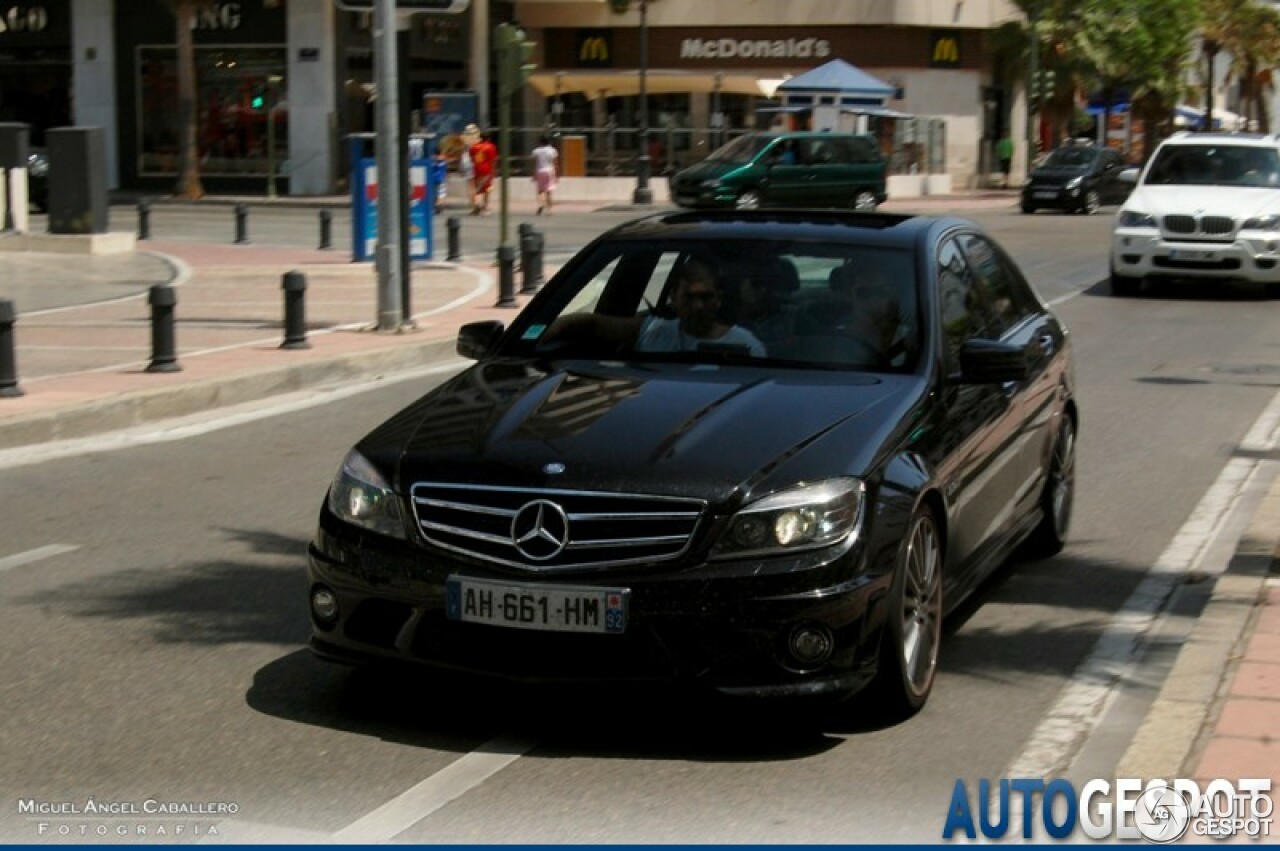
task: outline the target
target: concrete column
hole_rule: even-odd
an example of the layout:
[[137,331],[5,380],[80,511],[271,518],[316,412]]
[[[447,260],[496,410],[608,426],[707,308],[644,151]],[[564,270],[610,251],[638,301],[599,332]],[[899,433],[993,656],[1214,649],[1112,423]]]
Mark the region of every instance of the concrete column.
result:
[[102,127],[104,132],[107,184],[110,189],[119,187],[119,149],[117,115],[114,13],[114,0],[72,0],[72,91],[73,119],[75,125]]
[[469,77],[469,86],[477,94],[477,121],[482,128],[492,127],[496,122],[489,113],[490,21],[488,0],[473,0],[470,6],[470,38],[468,63]]
[[334,149],[334,126],[338,96],[336,88],[336,61],[335,5],[331,0],[289,0],[287,8],[287,90],[284,94],[289,106],[289,185],[291,195],[319,195],[333,193],[334,158],[342,154]]

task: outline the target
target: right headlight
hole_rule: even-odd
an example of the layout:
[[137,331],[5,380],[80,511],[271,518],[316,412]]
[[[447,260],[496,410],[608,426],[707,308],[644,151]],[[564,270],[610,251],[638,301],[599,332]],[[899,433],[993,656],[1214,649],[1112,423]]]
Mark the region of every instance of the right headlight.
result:
[[47,175],[49,166],[48,161],[45,157],[35,154],[31,154],[28,158],[28,171],[30,176],[41,177]]
[[807,484],[772,494],[742,508],[731,520],[712,551],[712,558],[735,557],[747,555],[772,555],[819,548],[841,542],[856,530],[862,515],[865,489],[861,479],[846,477]]
[[330,487],[327,505],[335,515],[348,523],[382,534],[398,538],[406,538],[399,500],[385,479],[362,454],[353,449],[348,453]]
[[1156,227],[1156,221],[1153,215],[1134,210],[1123,210],[1119,213],[1118,222],[1121,227]]

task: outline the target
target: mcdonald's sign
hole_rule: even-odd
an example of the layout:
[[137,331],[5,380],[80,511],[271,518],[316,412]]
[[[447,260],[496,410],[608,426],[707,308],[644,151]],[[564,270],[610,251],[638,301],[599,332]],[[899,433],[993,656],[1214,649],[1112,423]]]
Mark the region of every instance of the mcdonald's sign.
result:
[[613,67],[612,30],[583,30],[578,33],[576,41],[576,64],[580,67]]
[[961,63],[960,38],[959,34],[954,32],[938,31],[931,34],[930,43],[930,55],[929,66],[934,67],[958,67]]

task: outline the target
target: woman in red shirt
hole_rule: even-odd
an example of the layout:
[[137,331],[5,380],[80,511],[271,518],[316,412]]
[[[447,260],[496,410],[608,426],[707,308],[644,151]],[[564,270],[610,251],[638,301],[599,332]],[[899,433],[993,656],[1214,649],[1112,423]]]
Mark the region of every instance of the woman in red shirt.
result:
[[489,133],[481,133],[479,140],[469,149],[474,169],[475,187],[472,214],[477,215],[488,210],[489,196],[493,186],[493,180],[498,154],[496,146],[490,141]]

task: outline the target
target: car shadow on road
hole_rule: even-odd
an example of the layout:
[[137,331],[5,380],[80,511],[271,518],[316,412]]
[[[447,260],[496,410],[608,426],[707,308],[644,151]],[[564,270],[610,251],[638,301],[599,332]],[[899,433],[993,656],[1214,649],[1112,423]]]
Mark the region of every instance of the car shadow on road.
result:
[[797,707],[733,700],[694,690],[662,685],[552,685],[513,683],[409,666],[352,669],[320,662],[305,649],[288,654],[257,670],[245,701],[254,710],[270,716],[422,748],[465,753],[498,735],[537,742],[539,756],[552,758],[582,756],[622,759],[675,759],[712,762],[773,761],[806,758],[834,747],[841,741],[797,717]]

